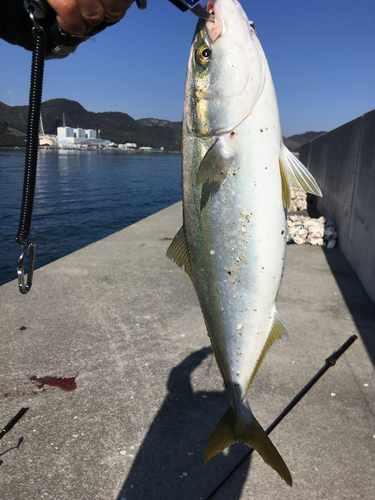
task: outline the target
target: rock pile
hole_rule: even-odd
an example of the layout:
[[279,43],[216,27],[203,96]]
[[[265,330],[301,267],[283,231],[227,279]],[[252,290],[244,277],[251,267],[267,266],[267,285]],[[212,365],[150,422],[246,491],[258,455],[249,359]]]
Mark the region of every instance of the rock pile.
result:
[[[336,243],[337,233],[333,222],[327,222],[323,216],[317,219],[302,215],[293,214],[289,214],[287,218],[288,232],[287,241],[290,241],[300,245],[307,243],[312,245],[325,246],[329,249],[333,248]],[[291,190],[291,212],[295,212],[307,209],[307,196],[304,191],[293,188]]]
[[307,195],[305,191],[297,189],[292,187],[291,190],[291,203],[290,212],[294,212],[307,209]]
[[318,219],[314,219],[307,216],[299,215],[288,215],[287,226],[288,224],[288,231],[287,242],[291,241],[299,245],[307,243],[312,245],[325,246],[329,249],[333,248],[336,243],[337,233],[332,222],[327,222],[325,218],[322,216]]

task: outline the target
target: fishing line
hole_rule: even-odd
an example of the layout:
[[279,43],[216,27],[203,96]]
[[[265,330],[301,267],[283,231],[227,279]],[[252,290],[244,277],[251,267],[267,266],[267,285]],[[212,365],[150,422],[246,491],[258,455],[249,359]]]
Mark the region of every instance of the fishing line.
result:
[[[308,383],[295,397],[269,427],[265,431],[268,436],[274,429],[308,392],[324,374],[330,367],[334,366],[339,358],[354,342],[359,337],[353,335],[336,351],[330,356],[326,360],[325,364]],[[252,453],[254,450],[251,448],[247,453],[240,461],[211,493],[205,500],[211,500],[220,489],[240,467]]]

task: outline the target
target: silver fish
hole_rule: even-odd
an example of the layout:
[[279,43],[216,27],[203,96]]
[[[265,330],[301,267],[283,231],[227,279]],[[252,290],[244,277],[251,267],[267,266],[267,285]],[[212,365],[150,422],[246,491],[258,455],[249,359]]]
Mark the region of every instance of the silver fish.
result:
[[215,22],[199,20],[191,49],[186,82],[183,124],[183,224],[166,254],[188,273],[195,287],[217,363],[224,381],[231,404],[213,432],[204,451],[205,462],[236,442],[243,442],[255,449],[262,457],[291,486],[291,475],[281,456],[252,413],[246,399],[249,388],[268,349],[275,340],[290,336],[275,306],[284,270],[287,236],[286,211],[290,204],[290,187],[294,186],[321,197],[321,192],[313,177],[283,143],[276,96],[268,64],[254,27],[237,0],[209,0],[206,9],[215,15]]

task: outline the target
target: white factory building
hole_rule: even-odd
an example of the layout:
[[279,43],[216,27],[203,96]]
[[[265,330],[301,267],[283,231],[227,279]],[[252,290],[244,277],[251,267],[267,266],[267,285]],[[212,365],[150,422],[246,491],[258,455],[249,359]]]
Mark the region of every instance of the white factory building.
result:
[[133,150],[137,149],[137,144],[135,143],[126,143],[124,144],[118,144],[118,148],[120,149],[129,150]]
[[65,127],[58,127],[57,132],[58,148],[75,148],[96,147],[106,147],[111,142],[108,140],[97,139],[97,131],[92,129],[88,129]]

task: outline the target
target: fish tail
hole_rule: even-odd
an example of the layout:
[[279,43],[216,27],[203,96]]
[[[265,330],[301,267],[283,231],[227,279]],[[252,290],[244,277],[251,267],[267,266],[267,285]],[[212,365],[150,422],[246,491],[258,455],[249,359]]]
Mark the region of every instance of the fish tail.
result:
[[207,443],[204,452],[204,461],[205,463],[231,445],[238,442],[242,442],[257,451],[266,463],[275,470],[288,485],[292,487],[292,478],[288,468],[278,451],[264,430],[252,414],[248,422],[245,423],[240,421],[232,405],[231,405],[222,417],[214,430]]

